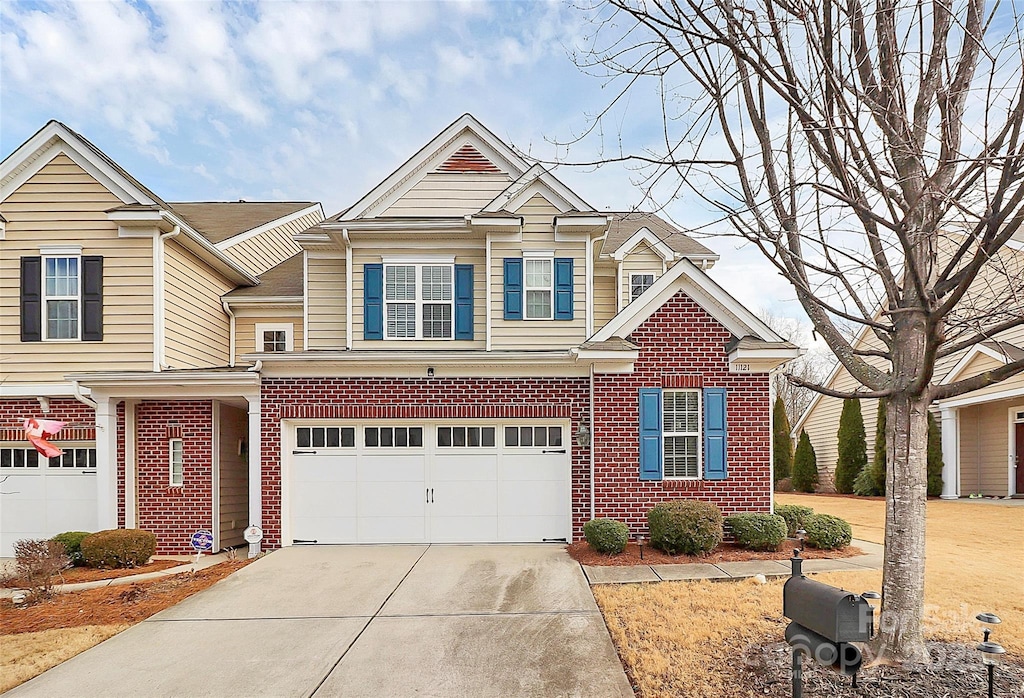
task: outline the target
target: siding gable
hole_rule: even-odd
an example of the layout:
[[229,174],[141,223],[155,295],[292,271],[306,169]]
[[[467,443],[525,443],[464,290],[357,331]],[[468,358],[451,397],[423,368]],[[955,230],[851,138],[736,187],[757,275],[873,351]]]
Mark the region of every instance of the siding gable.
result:
[[511,181],[507,174],[488,172],[432,172],[427,174],[401,197],[390,205],[381,215],[385,217],[454,217],[477,213],[507,187]]

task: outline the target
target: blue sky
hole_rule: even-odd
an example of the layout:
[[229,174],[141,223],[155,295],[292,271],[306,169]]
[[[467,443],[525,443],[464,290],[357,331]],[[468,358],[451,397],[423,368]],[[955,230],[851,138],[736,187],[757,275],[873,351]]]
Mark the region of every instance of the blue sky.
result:
[[[304,2],[240,3],[91,1],[87,2],[4,2],[0,6],[0,149],[4,157],[50,119],[59,119],[81,133],[166,200],[305,199],[322,201],[328,215],[352,204],[460,114],[470,111],[500,137],[538,158],[588,161],[619,146],[634,150],[659,143],[660,116],[654,96],[638,92],[613,116],[620,128],[567,149],[554,146],[582,132],[614,92],[602,79],[581,73],[569,56],[592,30],[582,12],[563,2]],[[736,240],[717,238],[704,241],[723,256],[712,275],[752,309],[769,308],[781,315],[799,315],[792,291],[755,249],[736,249]],[[629,209],[644,198],[629,168],[610,164],[599,169],[560,168],[557,174],[597,209]],[[665,210],[680,225],[698,225],[712,218],[699,202],[679,199]]]

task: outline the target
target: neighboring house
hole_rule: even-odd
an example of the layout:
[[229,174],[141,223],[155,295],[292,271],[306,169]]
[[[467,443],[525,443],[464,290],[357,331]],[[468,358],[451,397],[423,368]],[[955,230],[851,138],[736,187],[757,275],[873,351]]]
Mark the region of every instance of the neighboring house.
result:
[[[771,508],[769,371],[800,354],[705,274],[718,256],[652,214],[598,212],[542,167],[529,163],[469,115],[457,120],[351,207],[292,236],[295,248],[278,247],[279,263],[216,287],[223,326],[220,360],[176,371],[144,366],[72,366],[63,372],[73,389],[86,390],[97,406],[97,526],[129,525],[156,530],[162,552],[182,552],[193,530],[210,528],[218,547],[234,544],[248,522],[262,526],[264,547],[303,543],[573,541],[590,517],[615,517],[641,533],[649,506],[669,498],[692,497],[713,501],[727,513]],[[201,212],[174,204],[184,218],[203,226]],[[205,346],[213,335],[201,327],[191,336]]]
[[[66,376],[80,373],[123,372],[156,377],[166,373],[189,376],[230,363],[231,320],[220,297],[228,291],[257,284],[256,276],[300,251],[292,235],[324,219],[320,204],[312,202],[166,203],[81,136],[58,122],[50,122],[0,164],[0,556],[9,555],[15,539],[123,524],[126,506],[130,523],[161,532],[180,529],[178,522],[209,529],[211,492],[197,493],[195,481],[177,487],[168,467],[202,467],[208,478],[216,471],[222,490],[217,506],[224,512],[240,509],[236,518],[226,520],[221,539],[241,541],[239,533],[248,522],[246,490],[230,491],[228,483],[238,479],[239,456],[212,454],[211,420],[246,426],[248,403],[236,389],[215,407],[211,401],[166,406],[148,402],[101,403],[98,416],[89,390]],[[63,420],[69,425],[56,439],[67,452],[58,462],[40,458],[23,438],[22,420],[33,415]],[[126,461],[137,482],[127,493],[112,464]],[[202,390],[182,389],[175,394],[192,398],[215,396],[217,383],[204,382]],[[258,376],[244,374],[239,379],[258,400]],[[124,450],[125,409],[137,446]],[[202,429],[193,433],[178,412],[196,415]],[[140,398],[159,395],[142,390]],[[98,417],[102,436],[96,440]]]
[[[1024,494],[1024,373],[986,388],[935,403],[933,407],[941,421],[943,449],[943,498],[955,498],[972,494],[1003,497]],[[970,377],[1024,357],[1024,325],[995,335],[992,339],[937,361],[934,382],[944,384]],[[816,452],[819,471],[824,482],[832,481],[837,457],[837,436],[842,399],[816,394],[793,428],[794,437],[805,430]],[[1002,269],[1024,269],[1024,238],[1023,234],[1009,242],[1001,252]],[[877,399],[861,400],[869,454],[873,452],[877,413]],[[838,363],[823,385],[833,390],[853,391],[859,383]],[[986,289],[1006,282],[1003,272],[982,271],[976,287]],[[855,342],[855,348],[882,348],[872,332],[862,331]],[[870,358],[876,366],[883,367],[882,359]]]

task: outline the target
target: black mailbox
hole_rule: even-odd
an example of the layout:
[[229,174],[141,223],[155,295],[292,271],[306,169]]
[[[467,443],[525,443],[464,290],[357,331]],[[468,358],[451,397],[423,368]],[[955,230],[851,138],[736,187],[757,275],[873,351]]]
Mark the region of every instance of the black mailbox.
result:
[[835,643],[850,642],[868,642],[873,634],[873,609],[865,599],[851,593],[802,576],[792,576],[785,582],[783,594],[783,613],[785,617]]

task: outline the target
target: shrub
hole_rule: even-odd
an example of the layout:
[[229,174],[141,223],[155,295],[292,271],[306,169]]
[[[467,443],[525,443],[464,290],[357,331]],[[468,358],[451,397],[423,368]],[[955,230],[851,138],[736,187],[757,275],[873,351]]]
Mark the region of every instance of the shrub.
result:
[[837,436],[838,442],[838,457],[835,469],[835,487],[837,492],[847,494],[853,493],[853,486],[857,477],[867,464],[866,436],[859,399],[845,399],[843,405]]
[[86,564],[92,567],[113,568],[136,567],[145,564],[154,553],[156,546],[156,537],[152,533],[136,529],[112,529],[91,534],[81,541],[81,552]]
[[793,492],[794,490],[793,482],[791,477],[787,477],[782,479],[775,483],[775,491],[784,493]]
[[943,484],[942,474],[943,466],[941,439],[941,430],[934,414],[928,412],[927,449],[927,496],[938,496],[942,494]]
[[747,549],[764,551],[777,550],[779,546],[787,537],[787,523],[781,516],[767,513],[744,513],[726,517],[725,522],[731,529],[735,540],[737,544]]
[[806,519],[804,526],[807,534],[806,539],[807,543],[815,548],[832,550],[846,547],[852,541],[852,530],[850,524],[838,517],[826,514],[814,514]]
[[792,481],[795,491],[812,493],[818,481],[818,473],[815,452],[806,431],[801,433],[794,457]]
[[23,539],[15,542],[14,549],[16,568],[16,579],[34,596],[47,596],[52,593],[55,576],[71,565],[63,545],[53,540],[45,539]]
[[81,552],[81,541],[90,534],[89,532],[73,531],[58,534],[51,539],[62,544],[70,560],[73,565],[80,566],[84,564]]
[[773,473],[775,482],[790,476],[792,468],[793,452],[792,438],[790,434],[790,426],[784,403],[781,397],[777,397],[772,413],[773,441]]
[[886,401],[879,399],[878,404],[877,419],[872,462],[862,470],[855,480],[853,488],[854,493],[860,496],[880,496],[885,494],[886,460],[886,437],[887,405]]
[[791,537],[795,536],[797,531],[804,528],[807,520],[814,513],[812,508],[800,505],[776,505],[775,510],[776,515],[782,517],[787,527],[787,534]]
[[647,514],[651,545],[671,555],[681,554],[700,555],[710,552],[722,541],[724,532],[722,516],[718,507],[710,503],[693,500],[672,500],[655,505]]
[[618,554],[624,551],[628,540],[628,528],[625,523],[613,519],[599,518],[584,523],[583,532],[589,546],[598,552],[606,554]]

